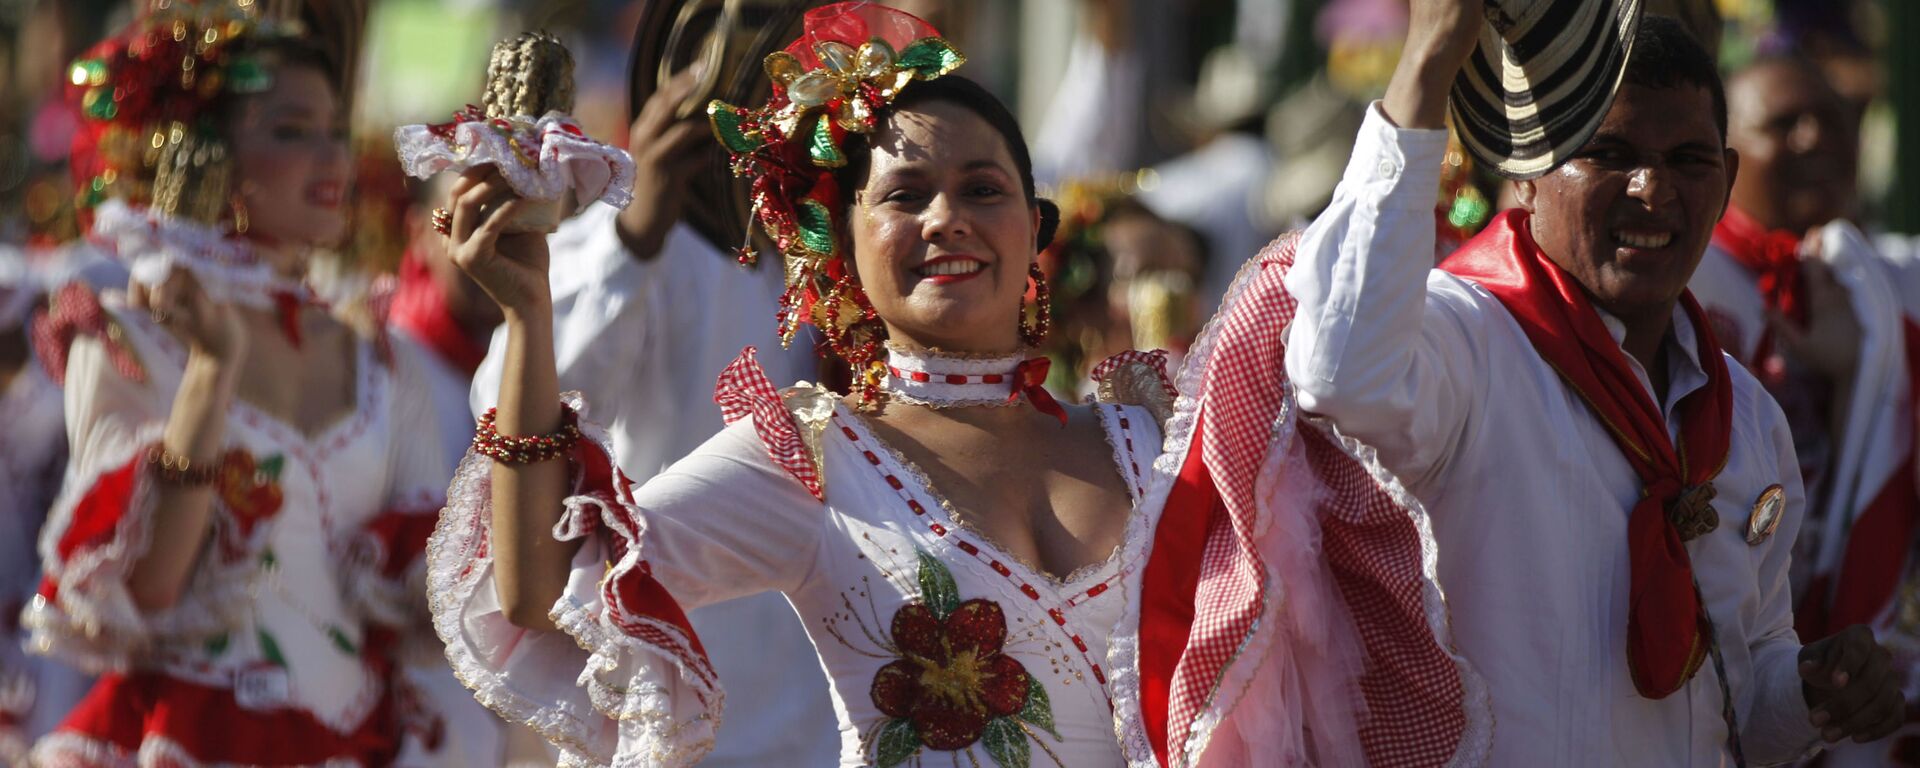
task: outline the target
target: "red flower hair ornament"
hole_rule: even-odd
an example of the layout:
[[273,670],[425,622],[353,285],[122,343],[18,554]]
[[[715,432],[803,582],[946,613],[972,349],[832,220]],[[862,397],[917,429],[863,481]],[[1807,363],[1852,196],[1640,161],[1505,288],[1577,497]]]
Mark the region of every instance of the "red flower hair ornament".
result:
[[267,68],[253,57],[235,52],[242,40],[300,34],[298,22],[261,18],[257,3],[238,3],[231,0],[180,0],[144,14],[120,33],[98,43],[71,64],[67,74],[67,96],[83,119],[70,151],[70,167],[76,190],[76,207],[87,211],[112,196],[211,224],[228,212],[228,149],[215,126],[211,107],[223,93],[261,93],[272,85]]
[[[785,260],[786,289],[780,300],[778,326],[783,342],[789,344],[801,323],[812,324],[822,332],[826,346],[852,366],[853,392],[864,406],[876,403],[884,377],[884,330],[862,290],[849,273],[832,218],[844,194],[832,174],[848,161],[842,149],[849,133],[870,134],[886,110],[910,83],[940,78],[962,65],[966,58],[926,22],[909,14],[868,1],[835,3],[806,13],[802,37],[766,58],[763,65],[772,82],[772,95],[766,104],[753,110],[714,100],[707,109],[714,132],[731,156],[734,175],[750,179],[753,216]],[[748,244],[738,254],[743,264],[751,264],[757,256]]]

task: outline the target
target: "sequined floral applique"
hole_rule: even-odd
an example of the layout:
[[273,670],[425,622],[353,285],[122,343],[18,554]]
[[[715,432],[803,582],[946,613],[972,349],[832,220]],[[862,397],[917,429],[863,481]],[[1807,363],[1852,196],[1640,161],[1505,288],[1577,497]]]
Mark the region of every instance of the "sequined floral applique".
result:
[[895,658],[876,673],[869,692],[876,707],[889,718],[870,729],[864,739],[871,761],[883,768],[915,763],[925,750],[958,752],[980,743],[1000,768],[1028,768],[1034,745],[1039,743],[1037,729],[1059,739],[1046,689],[1015,659],[1004,652],[1007,636],[1007,619],[998,603],[978,598],[961,601],[952,574],[939,559],[923,551],[917,552],[919,597],[894,613],[888,638],[874,638]]

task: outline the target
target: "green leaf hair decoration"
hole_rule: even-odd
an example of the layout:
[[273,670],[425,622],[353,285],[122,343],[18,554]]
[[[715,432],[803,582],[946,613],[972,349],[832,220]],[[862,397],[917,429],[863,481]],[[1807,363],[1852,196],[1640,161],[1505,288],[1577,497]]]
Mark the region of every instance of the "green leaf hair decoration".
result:
[[836,254],[831,211],[823,204],[817,200],[807,199],[795,211],[796,224],[800,232],[800,238],[804,247],[812,252],[825,256]]
[[834,134],[830,119],[825,114],[815,120],[808,148],[810,157],[815,165],[828,168],[838,168],[846,165],[847,159],[835,140]]
[[761,149],[765,142],[757,133],[750,134],[743,130],[743,117],[739,109],[718,99],[710,101],[707,109],[711,124],[716,135],[724,146],[731,152],[738,154],[752,153]]
[[965,63],[966,58],[945,39],[937,37],[929,37],[914,42],[899,53],[898,65],[913,71],[916,79],[931,80],[949,73]]

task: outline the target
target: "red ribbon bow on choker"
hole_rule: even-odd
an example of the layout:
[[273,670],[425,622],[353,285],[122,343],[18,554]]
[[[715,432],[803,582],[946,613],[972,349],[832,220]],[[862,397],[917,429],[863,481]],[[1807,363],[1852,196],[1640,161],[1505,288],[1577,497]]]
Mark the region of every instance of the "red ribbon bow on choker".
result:
[[1050,370],[1050,359],[1041,356],[1022,361],[1015,369],[1014,378],[1007,399],[1010,403],[1024,393],[1036,409],[1059,420],[1063,426],[1067,423],[1068,417],[1064,409],[1043,386]]

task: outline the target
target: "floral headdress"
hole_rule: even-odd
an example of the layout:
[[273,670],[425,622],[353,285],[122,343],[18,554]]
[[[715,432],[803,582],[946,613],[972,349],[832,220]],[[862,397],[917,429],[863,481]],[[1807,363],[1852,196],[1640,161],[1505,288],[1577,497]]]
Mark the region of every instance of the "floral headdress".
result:
[[[825,345],[852,366],[854,392],[863,403],[874,403],[884,377],[884,330],[865,294],[852,277],[833,217],[845,191],[840,189],[833,172],[848,163],[843,148],[849,134],[871,134],[882,115],[909,84],[942,77],[962,65],[966,59],[929,24],[910,14],[870,2],[840,2],[807,12],[802,37],[763,61],[773,85],[769,102],[754,110],[715,100],[707,107],[712,127],[731,157],[735,175],[750,178],[753,216],[784,258],[786,289],[779,302],[778,329],[784,343],[790,343],[802,323],[821,329]],[[751,263],[756,256],[750,246],[740,250],[741,263]]]
[[165,214],[207,223],[217,222],[228,213],[231,160],[210,108],[224,93],[261,93],[272,83],[262,62],[234,51],[244,39],[298,32],[296,23],[265,18],[256,0],[160,3],[122,32],[90,48],[69,68],[67,92],[83,119],[72,146],[71,169],[76,187],[76,208],[90,210],[109,198],[121,198]]

